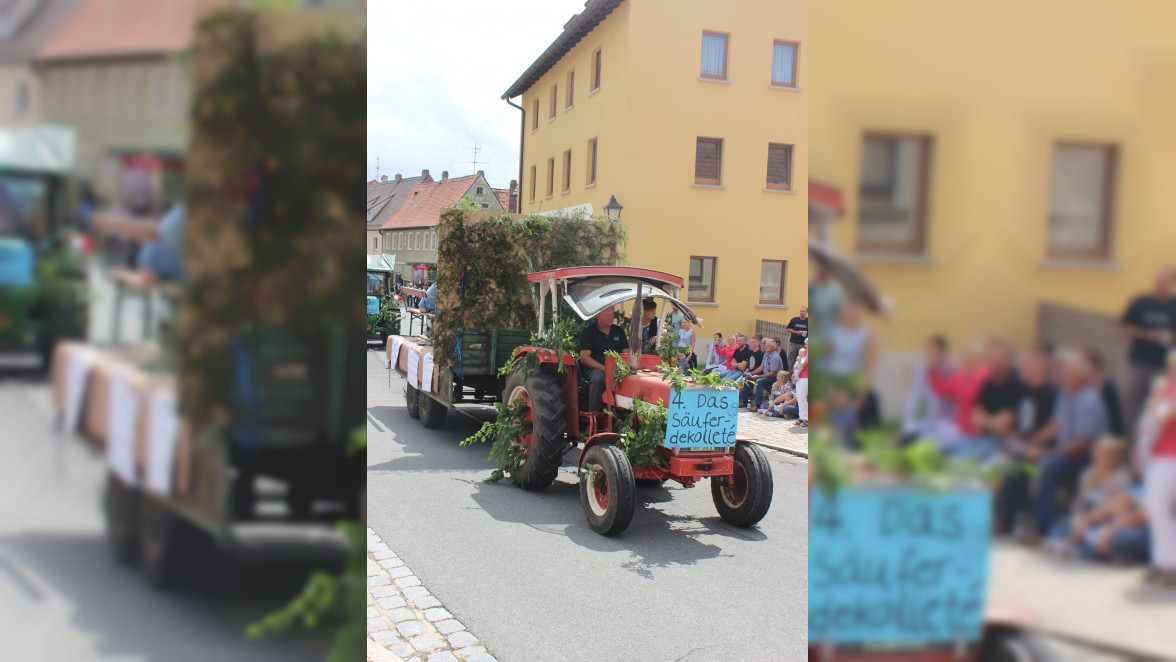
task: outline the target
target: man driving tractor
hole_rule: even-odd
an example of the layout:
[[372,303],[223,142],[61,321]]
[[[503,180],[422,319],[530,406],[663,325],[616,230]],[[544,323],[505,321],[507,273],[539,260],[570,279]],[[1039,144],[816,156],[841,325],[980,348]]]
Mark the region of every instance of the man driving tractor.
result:
[[612,350],[620,352],[628,350],[628,340],[626,332],[621,326],[613,324],[615,313],[612,308],[607,308],[596,316],[595,320],[582,331],[580,338],[580,350],[579,363],[582,376],[590,381],[589,396],[589,412],[598,412],[602,410],[605,385],[605,351]]

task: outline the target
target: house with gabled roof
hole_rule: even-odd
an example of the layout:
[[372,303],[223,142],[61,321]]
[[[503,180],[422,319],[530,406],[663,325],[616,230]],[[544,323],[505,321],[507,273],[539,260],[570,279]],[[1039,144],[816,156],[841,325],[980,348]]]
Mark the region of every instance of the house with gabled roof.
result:
[[369,255],[384,253],[388,246],[382,242],[381,227],[411,194],[416,185],[424,181],[433,181],[426,173],[422,176],[405,178],[398,172],[392,179],[385,175],[378,181],[367,182],[367,247]]
[[397,267],[403,279],[414,281],[431,280],[437,264],[437,227],[442,210],[457,207],[466,198],[478,209],[493,212],[506,211],[481,170],[471,176],[450,178],[447,172],[443,172],[440,180],[433,180],[425,169],[420,180],[404,200],[398,202],[397,208],[380,227],[383,252],[396,253]]

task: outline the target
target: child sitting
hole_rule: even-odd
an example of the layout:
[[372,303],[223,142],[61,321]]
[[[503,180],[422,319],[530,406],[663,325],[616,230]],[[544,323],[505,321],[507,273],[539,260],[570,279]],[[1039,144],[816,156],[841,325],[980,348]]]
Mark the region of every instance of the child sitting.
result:
[[789,373],[782,370],[777,372],[777,379],[772,388],[770,398],[760,408],[758,413],[766,416],[778,418],[797,418],[799,409],[795,395],[789,387]]

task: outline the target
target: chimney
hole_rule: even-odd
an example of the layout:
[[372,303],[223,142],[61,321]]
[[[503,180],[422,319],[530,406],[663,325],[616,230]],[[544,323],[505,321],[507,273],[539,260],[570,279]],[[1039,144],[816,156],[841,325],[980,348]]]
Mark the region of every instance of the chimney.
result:
[[478,170],[477,173],[478,176],[484,176],[484,171],[482,170]]
[[430,176],[428,168],[427,169],[422,170],[422,182],[432,182],[434,181]]
[[382,177],[381,175],[381,182],[386,182],[388,181],[388,177],[387,175],[383,175]]
[[400,182],[402,179],[402,175],[399,173],[398,172],[395,176],[395,180],[396,182]]
[[568,27],[575,21],[579,14],[575,14],[577,15],[574,15],[567,21],[563,27],[563,30],[567,30]]
[[447,171],[443,171],[441,177],[441,181],[447,181],[449,177],[449,173]]
[[512,213],[518,213],[518,184],[517,180],[511,180],[509,188],[508,204],[509,206],[508,211]]

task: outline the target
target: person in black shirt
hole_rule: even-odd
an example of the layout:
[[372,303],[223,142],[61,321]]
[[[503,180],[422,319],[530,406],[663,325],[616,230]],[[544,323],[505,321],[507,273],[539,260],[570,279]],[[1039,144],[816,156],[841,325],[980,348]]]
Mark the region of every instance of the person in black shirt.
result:
[[753,393],[756,380],[762,373],[763,367],[764,351],[762,347],[762,334],[757,334],[748,340],[751,352],[748,362],[748,366],[742,376],[745,382],[739,393],[739,408],[747,408],[749,400]]
[[964,436],[950,443],[945,452],[956,457],[977,459],[984,463],[991,459],[1001,450],[1005,439],[1015,431],[1016,416],[1024,390],[1023,386],[1014,372],[1011,350],[1002,343],[993,342],[987,352],[990,374],[981,387],[972,414],[972,424],[975,429],[974,434]]
[[745,371],[749,369],[749,365],[752,354],[752,350],[747,343],[747,337],[741,334],[736,334],[736,340],[737,346],[731,360],[731,369],[722,372],[720,376],[724,379],[737,379],[741,377]]
[[[1050,353],[1047,347],[1038,346],[1029,349],[1022,357],[1019,373],[1024,388],[1018,414],[1016,438],[1006,443],[1005,452],[1011,458],[1024,459],[1027,448],[1044,443],[1050,432],[1047,428],[1051,420],[1058,391],[1056,386],[1049,381],[1050,369]],[[1031,489],[1032,475],[1022,464],[1008,473],[997,490],[995,507],[996,531],[1001,535],[1011,533],[1019,517],[1031,513]]]
[[1130,340],[1128,377],[1125,396],[1126,414],[1125,423],[1133,439],[1135,426],[1142,412],[1144,404],[1150,393],[1152,382],[1164,372],[1166,351],[1172,346],[1173,332],[1176,328],[1176,297],[1172,297],[1174,274],[1170,269],[1162,268],[1155,274],[1154,293],[1140,296],[1133,300],[1121,319],[1124,332]]
[[795,364],[796,358],[806,339],[809,326],[808,311],[807,306],[802,306],[799,311],[799,316],[792,318],[787,325],[786,330],[788,334],[787,357],[786,367],[790,370]]
[[643,301],[643,353],[655,353],[655,345],[658,335],[658,326],[656,308],[656,303],[652,298],[648,298]]
[[590,381],[589,396],[589,412],[599,412],[604,404],[602,399],[605,388],[605,352],[611,350],[622,352],[628,350],[628,339],[624,328],[614,324],[615,312],[610,308],[599,313],[594,321],[581,332],[579,364],[582,375]]

